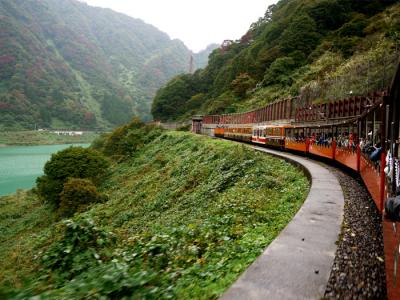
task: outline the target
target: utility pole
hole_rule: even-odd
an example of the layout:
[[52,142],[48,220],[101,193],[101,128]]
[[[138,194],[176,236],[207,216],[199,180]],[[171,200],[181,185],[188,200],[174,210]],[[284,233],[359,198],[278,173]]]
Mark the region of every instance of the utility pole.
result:
[[194,61],[192,53],[190,56],[189,71],[189,73],[192,74],[194,70]]

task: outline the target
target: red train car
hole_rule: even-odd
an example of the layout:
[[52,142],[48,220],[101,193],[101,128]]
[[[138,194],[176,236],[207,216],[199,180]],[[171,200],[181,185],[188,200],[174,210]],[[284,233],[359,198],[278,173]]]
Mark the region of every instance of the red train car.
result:
[[[226,126],[213,129],[215,136],[270,146],[278,147],[284,150],[295,151],[335,161],[359,173],[378,209],[384,217],[384,208],[386,199],[400,194],[400,65],[389,93],[378,92],[365,97],[354,97],[326,104],[314,105],[310,107],[297,108],[294,112],[293,99],[287,99],[247,113],[205,117],[205,122]],[[388,299],[400,299],[400,276],[398,272],[400,268],[400,226],[398,222],[382,217]],[[281,125],[265,125],[280,120]],[[287,123],[281,122],[285,119]]]

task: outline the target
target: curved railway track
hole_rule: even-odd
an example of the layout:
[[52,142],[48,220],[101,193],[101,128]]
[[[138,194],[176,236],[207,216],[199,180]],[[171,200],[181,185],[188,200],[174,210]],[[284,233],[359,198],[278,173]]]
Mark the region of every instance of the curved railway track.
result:
[[352,176],[340,169],[332,167],[328,165],[327,167],[338,179],[343,190],[344,196],[344,217],[335,258],[331,273],[326,289],[324,299],[387,299],[384,257],[384,250],[381,217],[372,199],[362,181],[358,176]]
[[223,300],[260,299],[319,299],[323,297],[334,259],[336,250],[336,245],[342,222],[344,198],[341,188],[337,179],[330,171],[309,159],[260,147],[252,146],[255,150],[264,152],[284,159],[302,168],[311,181],[311,187],[307,198],[300,209],[292,220],[279,235],[265,250],[257,259],[239,278],[222,297]]
[[382,226],[379,212],[361,179],[336,167],[295,155],[252,146],[257,150],[282,158],[302,168],[311,180],[311,187],[309,195],[302,207],[290,223],[274,241],[220,299],[369,299],[387,299],[386,286]]

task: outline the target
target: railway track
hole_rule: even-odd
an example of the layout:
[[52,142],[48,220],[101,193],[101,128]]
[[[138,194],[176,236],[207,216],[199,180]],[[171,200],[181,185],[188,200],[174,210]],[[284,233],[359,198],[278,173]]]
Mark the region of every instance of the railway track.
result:
[[222,297],[223,300],[260,299],[320,299],[324,296],[326,287],[336,253],[338,236],[341,230],[343,215],[344,195],[337,179],[329,170],[310,159],[292,154],[255,146],[249,146],[256,150],[282,158],[302,168],[311,181],[310,191],[304,203],[293,219],[279,235],[265,250],[257,259],[239,278]]
[[[288,153],[284,153],[260,147],[252,147],[258,150],[283,158],[303,168],[312,181],[310,193],[304,205],[311,214],[304,213],[304,206],[293,220],[278,237],[225,294],[221,299],[318,299],[387,299],[382,227],[380,214],[374,202],[359,175],[349,173],[335,166]],[[332,207],[321,207],[318,202],[327,202],[336,201],[336,211],[332,213]],[[328,192],[332,197],[327,199],[327,194],[314,195],[326,187],[327,181],[330,185]],[[338,192],[332,177],[336,178],[342,192],[340,196]],[[324,224],[312,222],[316,215],[320,217]],[[339,226],[335,221],[336,217],[339,221]],[[330,233],[323,232],[326,228]],[[325,173],[320,169],[326,169]]]
[[325,293],[324,298],[329,299],[387,299],[382,226],[381,217],[370,195],[359,177],[354,177],[339,169],[328,165],[324,166],[337,176],[344,193],[344,216],[341,233],[338,242],[338,247],[328,284]]

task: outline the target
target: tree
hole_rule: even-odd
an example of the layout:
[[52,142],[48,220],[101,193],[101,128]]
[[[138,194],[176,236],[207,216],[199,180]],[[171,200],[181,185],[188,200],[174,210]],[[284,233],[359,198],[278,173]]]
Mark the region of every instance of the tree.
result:
[[193,96],[197,94],[196,89],[192,84],[192,74],[184,74],[176,77],[172,80],[164,87],[160,89],[157,93],[152,105],[152,114],[155,119],[166,120],[173,119],[175,118],[184,112],[185,105],[188,100]]
[[100,153],[92,149],[79,147],[71,147],[52,155],[51,159],[45,164],[44,171],[44,175],[37,179],[37,191],[40,197],[57,208],[60,206],[60,194],[69,178],[83,178],[90,179],[96,186],[104,180],[109,164],[108,160]]
[[296,66],[295,60],[291,57],[283,57],[275,60],[275,62],[271,64],[270,68],[266,72],[264,78],[264,84],[266,85],[275,84],[290,85],[292,82],[290,75]]
[[97,140],[94,145],[95,148],[108,156],[119,159],[130,156],[146,144],[152,141],[162,133],[162,129],[153,125],[146,125],[135,117],[131,122],[114,130],[111,134],[102,137]]
[[247,73],[242,73],[237,76],[235,80],[232,81],[231,86],[232,89],[236,96],[240,97],[244,97],[245,96],[247,91],[255,87],[256,83],[256,81]]
[[88,179],[73,178],[69,178],[66,183],[64,183],[63,189],[60,195],[60,199],[59,214],[63,217],[68,217],[72,216],[76,212],[81,212],[85,210],[87,206],[93,203],[101,202],[104,198],[97,191],[96,186]]
[[321,37],[317,31],[317,27],[315,21],[306,14],[302,14],[294,19],[285,30],[280,37],[280,44],[284,53],[287,54],[297,50],[303,52],[307,56],[312,52],[318,44]]

